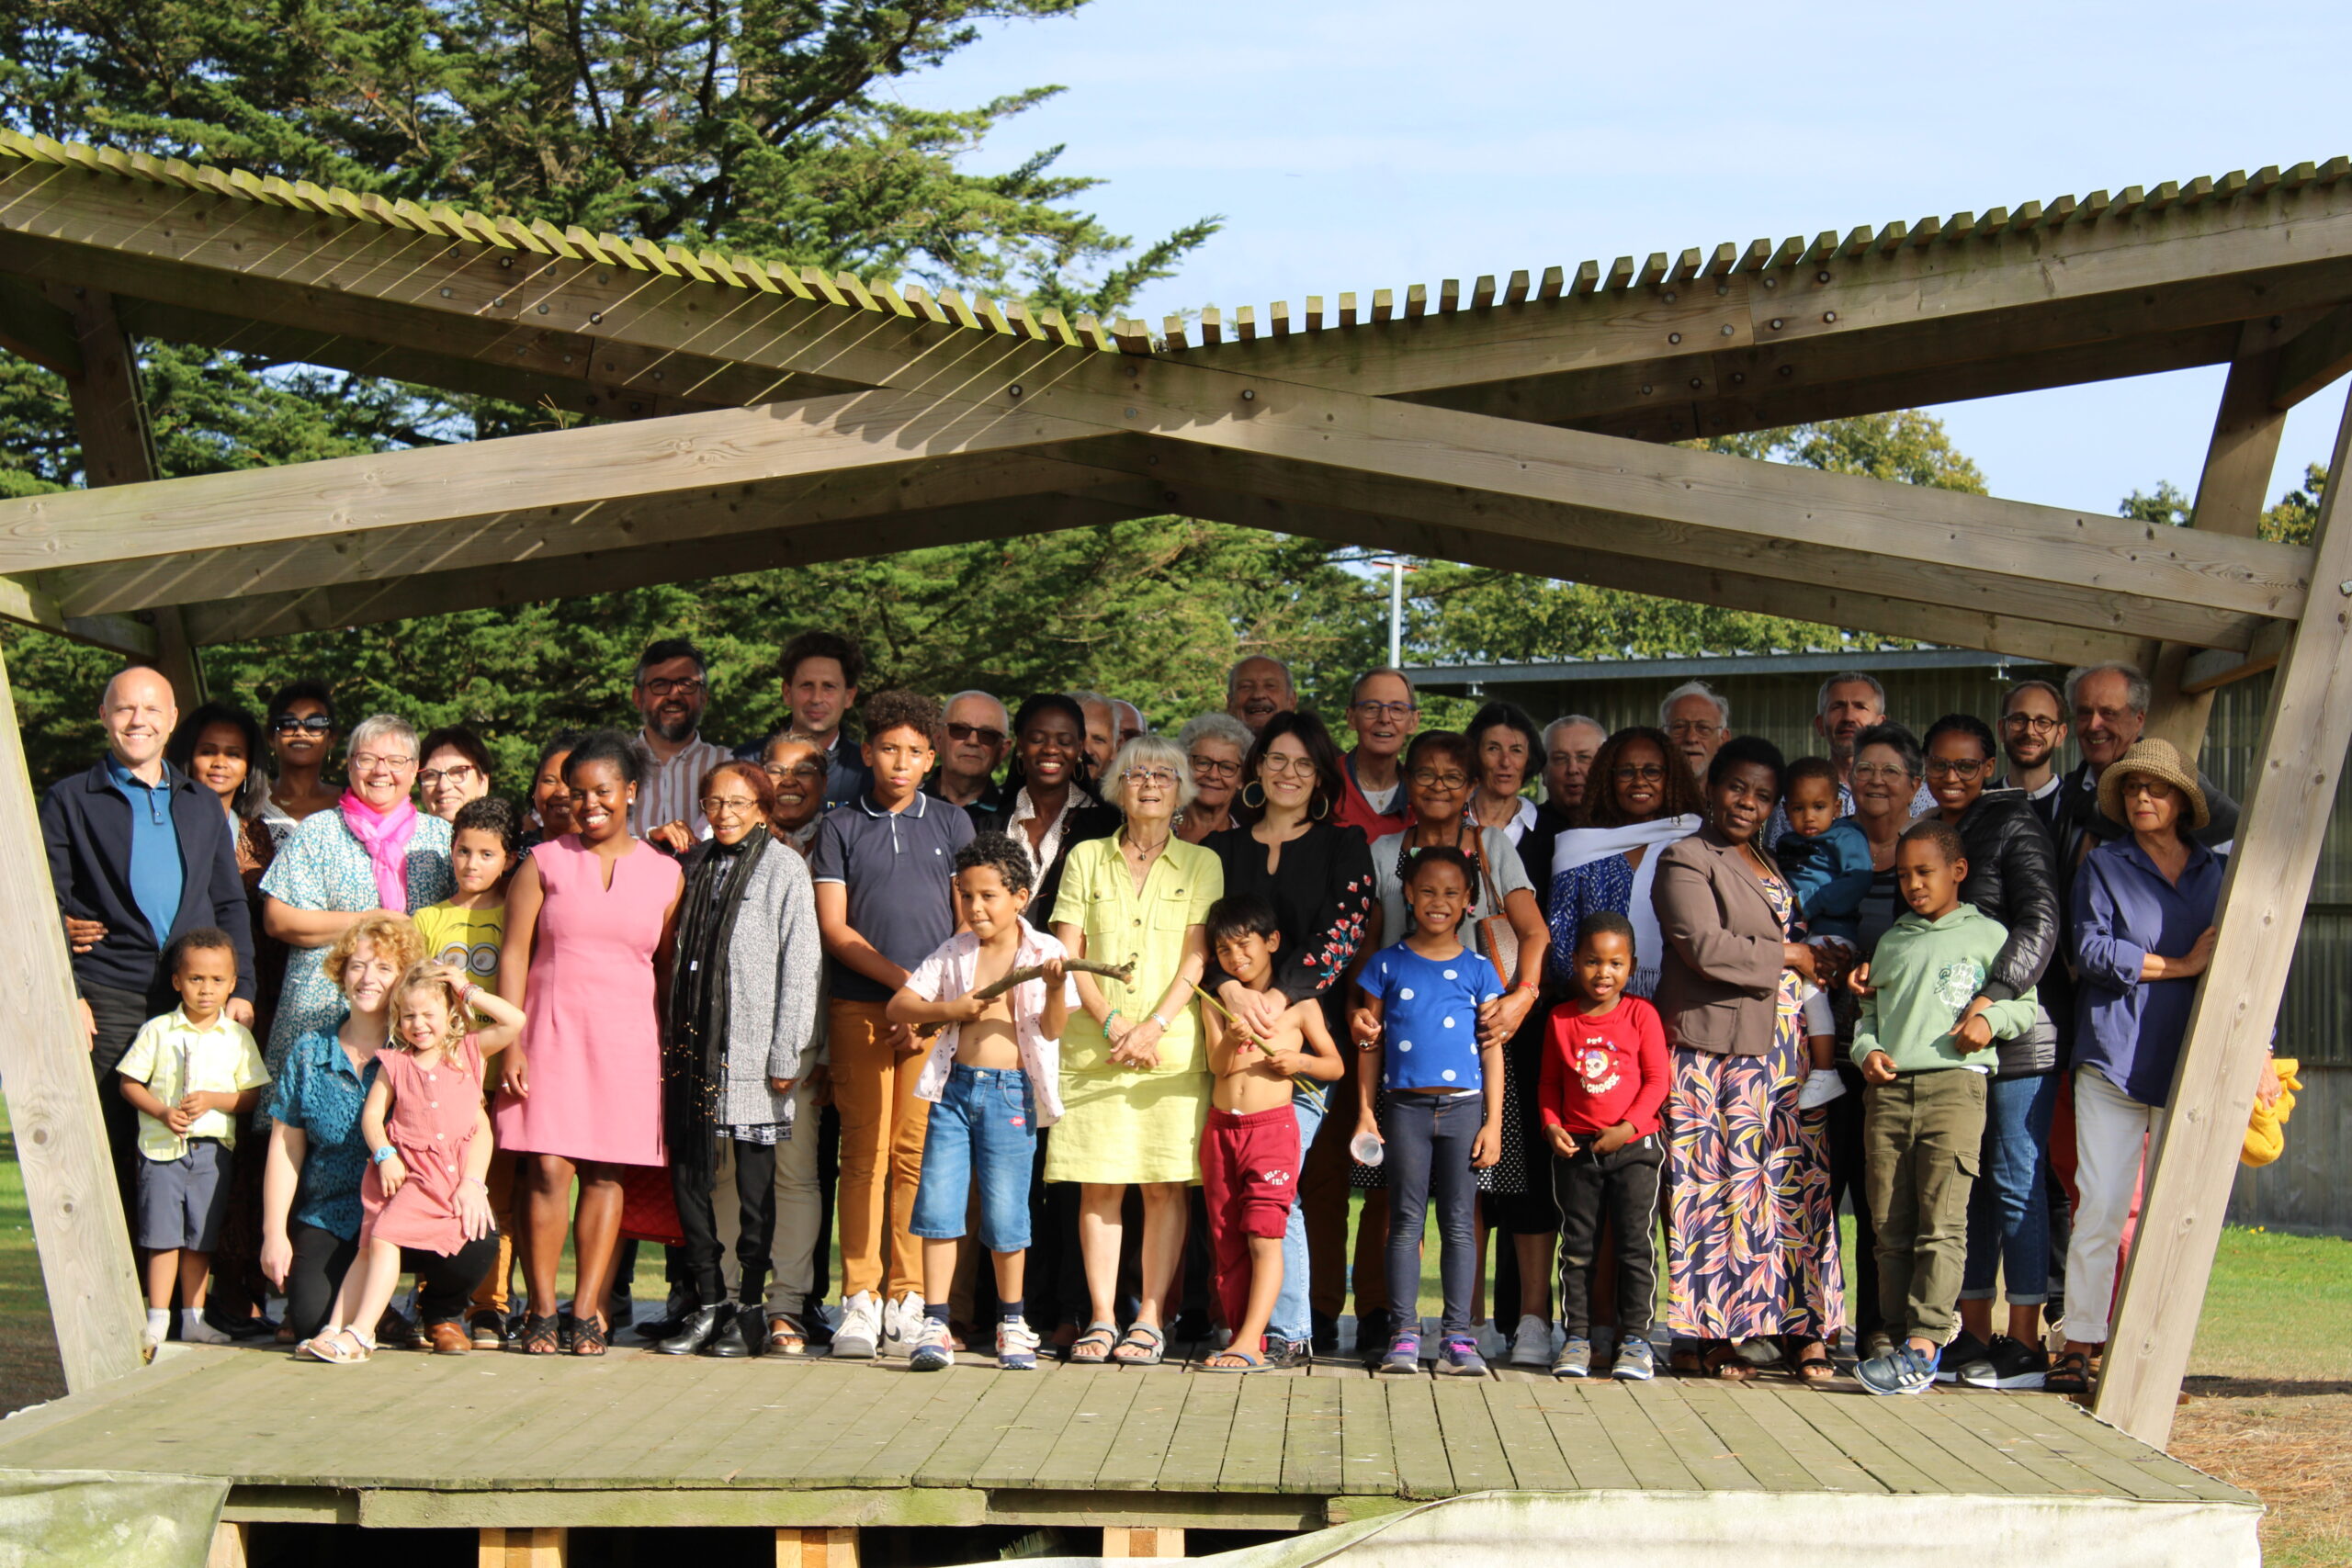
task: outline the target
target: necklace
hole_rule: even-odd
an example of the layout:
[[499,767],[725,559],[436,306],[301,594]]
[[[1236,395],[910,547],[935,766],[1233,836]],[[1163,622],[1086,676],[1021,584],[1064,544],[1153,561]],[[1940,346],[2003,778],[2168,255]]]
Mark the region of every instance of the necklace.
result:
[[1141,858],[1148,859],[1164,850],[1170,837],[1170,833],[1165,833],[1157,840],[1148,844],[1141,844],[1123,830],[1121,835],[1122,844],[1125,850],[1137,853]]

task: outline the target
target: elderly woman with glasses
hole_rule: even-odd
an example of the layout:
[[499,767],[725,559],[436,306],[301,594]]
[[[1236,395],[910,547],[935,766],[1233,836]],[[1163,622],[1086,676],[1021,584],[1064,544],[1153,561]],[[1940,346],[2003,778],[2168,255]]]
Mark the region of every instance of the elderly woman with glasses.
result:
[[1193,788],[1192,800],[1178,818],[1177,835],[1187,843],[1200,844],[1211,834],[1232,827],[1235,798],[1238,792],[1243,764],[1255,738],[1241,721],[1223,713],[1207,713],[1188,721],[1177,734],[1177,746],[1184,752]]
[[264,930],[290,949],[285,979],[265,1054],[273,1075],[296,1039],[332,1027],[343,1014],[343,998],[321,964],[326,950],[364,915],[379,910],[402,916],[448,897],[455,887],[449,863],[451,830],[447,821],[418,811],[412,798],[419,763],[419,735],[405,719],[381,713],[365,719],[351,731],[347,768],[350,783],[333,810],[312,814],[292,830],[261,880]]
[[[1074,972],[1081,1005],[1062,1034],[1061,1092],[1065,1110],[1047,1144],[1045,1179],[1081,1184],[1078,1231],[1091,1314],[1069,1355],[1074,1361],[1154,1364],[1161,1358],[1167,1300],[1186,1235],[1186,1188],[1199,1179],[1198,1147],[1208,1103],[1209,1077],[1192,992],[1206,968],[1206,911],[1224,893],[1223,871],[1215,853],[1175,837],[1174,818],[1193,796],[1184,750],[1165,737],[1145,734],[1126,742],[1113,758],[1109,774],[1125,825],[1111,836],[1080,842],[1068,854],[1051,927],[1072,957],[1135,965],[1128,981]],[[1132,1183],[1143,1190],[1141,1285],[1137,1314],[1121,1339],[1114,1314],[1125,1188]]]

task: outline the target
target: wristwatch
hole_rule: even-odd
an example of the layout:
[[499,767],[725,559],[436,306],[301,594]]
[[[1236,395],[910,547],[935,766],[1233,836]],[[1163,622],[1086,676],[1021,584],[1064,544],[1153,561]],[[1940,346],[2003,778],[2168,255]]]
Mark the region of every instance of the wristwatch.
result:
[[1155,1012],[1148,1015],[1149,1021],[1159,1027],[1164,1034],[1172,1027],[1170,1021]]
[[388,1144],[376,1149],[372,1156],[373,1162],[379,1166],[395,1156],[396,1149]]

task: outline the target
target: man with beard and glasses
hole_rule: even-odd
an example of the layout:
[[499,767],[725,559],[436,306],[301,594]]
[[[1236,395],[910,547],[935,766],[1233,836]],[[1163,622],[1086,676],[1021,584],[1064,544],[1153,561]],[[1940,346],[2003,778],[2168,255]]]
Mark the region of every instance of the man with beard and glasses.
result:
[[1673,689],[1660,701],[1659,728],[1668,734],[1676,750],[1695,779],[1704,783],[1715,755],[1731,735],[1729,701],[1702,681],[1691,680]]
[[637,663],[632,698],[643,722],[636,745],[642,757],[644,776],[629,815],[630,830],[673,853],[681,853],[708,831],[699,803],[699,783],[709,769],[730,757],[728,750],[701,739],[698,728],[707,704],[707,660],[694,644],[684,638],[664,638],[649,645]]
[[2056,765],[2070,733],[2064,695],[2058,686],[2048,681],[2030,679],[2018,682],[2005,696],[1997,728],[2008,772],[1994,787],[2019,789],[2055,842],[2061,829],[2060,816],[2065,796]]
[[1010,717],[1001,701],[985,691],[967,690],[949,698],[945,712],[945,736],[938,764],[924,786],[925,793],[952,805],[990,812],[1001,810],[1007,802],[994,774],[1010,749]]
[[1274,658],[1261,655],[1245,658],[1233,666],[1228,677],[1227,714],[1244,724],[1254,737],[1275,715],[1294,710],[1296,705],[1295,684],[1287,665]]

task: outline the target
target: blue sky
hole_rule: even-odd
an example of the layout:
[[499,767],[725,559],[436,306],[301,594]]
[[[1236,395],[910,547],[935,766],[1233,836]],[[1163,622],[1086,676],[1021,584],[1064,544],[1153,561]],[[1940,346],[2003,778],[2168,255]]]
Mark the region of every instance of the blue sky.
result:
[[[1225,307],[1460,277],[1885,222],[2352,152],[2352,116],[2324,73],[2352,48],[2352,6],[2258,0],[2230,6],[2150,3],[1815,4],[1795,9],[1702,0],[1672,7],[1520,3],[1404,5],[1384,0],[1095,0],[1069,19],[998,26],[944,69],[903,85],[909,101],[946,107],[1048,82],[1069,90],[1004,130],[982,163],[999,168],[1040,147],[1066,141],[1065,168],[1104,177],[1091,204],[1121,232],[1155,235],[1202,213],[1225,213],[1227,229],[1139,302],[1147,320],[1211,302]],[[1948,406],[1937,411],[1998,495],[2109,511],[2127,491],[2167,479],[2193,490],[2222,378],[2219,367]],[[2340,386],[2299,408],[2283,442],[2273,496],[2325,457],[2346,394]]]

